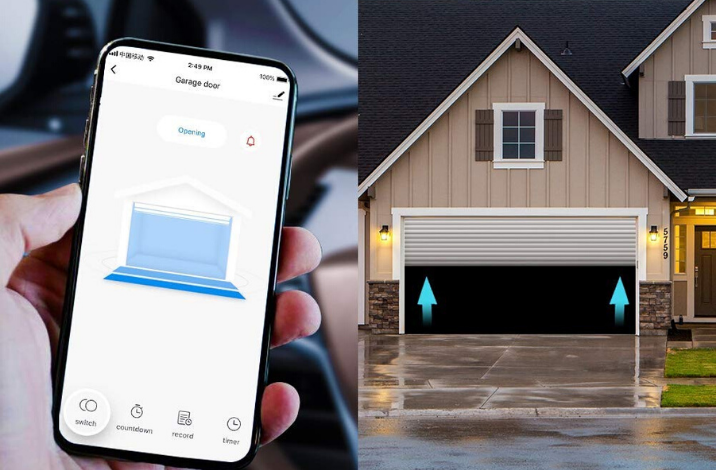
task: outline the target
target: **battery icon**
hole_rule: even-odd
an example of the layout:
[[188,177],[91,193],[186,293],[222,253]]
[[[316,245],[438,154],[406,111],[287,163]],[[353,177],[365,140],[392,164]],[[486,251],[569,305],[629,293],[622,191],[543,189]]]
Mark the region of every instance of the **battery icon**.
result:
[[287,82],[288,80],[287,78],[283,77],[277,77],[277,81],[280,82]]

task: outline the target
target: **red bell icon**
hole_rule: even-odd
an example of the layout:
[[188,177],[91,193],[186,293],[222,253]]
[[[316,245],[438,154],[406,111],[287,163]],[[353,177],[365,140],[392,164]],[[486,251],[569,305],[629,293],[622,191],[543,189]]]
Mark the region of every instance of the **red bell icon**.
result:
[[247,146],[251,147],[255,145],[255,139],[252,135],[248,137],[246,143]]

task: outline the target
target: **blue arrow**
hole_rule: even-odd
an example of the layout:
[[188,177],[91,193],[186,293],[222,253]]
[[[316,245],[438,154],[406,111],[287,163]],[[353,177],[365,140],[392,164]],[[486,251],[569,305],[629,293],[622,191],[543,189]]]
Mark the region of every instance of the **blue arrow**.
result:
[[423,319],[423,326],[430,326],[432,323],[432,305],[438,305],[428,279],[427,277],[426,277],[425,281],[418,300],[418,305],[422,305]]
[[629,304],[629,302],[621,277],[619,279],[609,304],[615,306],[615,322],[616,326],[622,326],[624,322],[625,306]]

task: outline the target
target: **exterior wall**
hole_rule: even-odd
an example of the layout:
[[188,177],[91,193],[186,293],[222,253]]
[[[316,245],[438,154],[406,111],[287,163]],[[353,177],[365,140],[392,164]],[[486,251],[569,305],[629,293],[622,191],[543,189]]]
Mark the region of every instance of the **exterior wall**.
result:
[[399,332],[399,281],[368,281],[369,293],[369,329],[374,334],[380,334],[384,333],[395,334]]
[[[371,187],[368,246],[369,261],[368,278],[375,280],[392,280],[392,240],[380,241],[378,233],[382,225],[388,225],[393,233],[391,209],[395,207],[647,207],[649,212],[647,226],[657,225],[660,232],[669,227],[669,202],[664,197],[664,186],[646,168],[537,58],[524,48],[520,53],[511,48]],[[474,109],[492,109],[492,102],[544,102],[549,109],[563,109],[563,162],[545,162],[544,169],[493,169],[493,162],[475,162],[474,157]],[[647,242],[647,277],[651,280],[669,280],[669,260],[662,259],[662,242]]]
[[671,295],[672,283],[668,281],[659,281],[655,282],[640,282],[640,335],[665,335],[670,327],[672,302]]
[[708,0],[695,11],[644,63],[644,76],[639,77],[639,138],[657,139],[684,138],[683,136],[668,136],[668,81],[683,81],[686,74],[716,74],[716,49],[703,49],[703,30],[702,15],[715,15],[715,0]]

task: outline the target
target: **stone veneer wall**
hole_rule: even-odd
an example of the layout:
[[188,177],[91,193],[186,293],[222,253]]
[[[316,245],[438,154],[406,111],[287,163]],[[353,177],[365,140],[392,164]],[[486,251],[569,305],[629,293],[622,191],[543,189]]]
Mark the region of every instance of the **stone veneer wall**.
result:
[[372,334],[399,334],[399,281],[394,280],[388,281],[376,281],[368,280],[369,292],[369,328]]
[[640,281],[639,301],[640,305],[640,335],[665,335],[670,327],[672,315],[672,283],[668,281]]
[[[640,335],[665,335],[670,327],[670,323],[672,316],[672,283],[667,281],[642,281],[640,285]],[[369,289],[369,328],[372,334],[399,334],[399,281],[368,281]]]

